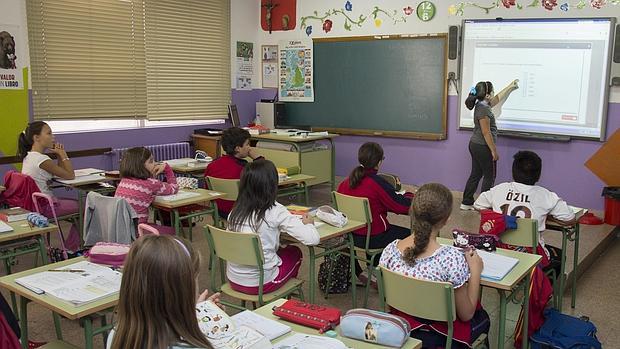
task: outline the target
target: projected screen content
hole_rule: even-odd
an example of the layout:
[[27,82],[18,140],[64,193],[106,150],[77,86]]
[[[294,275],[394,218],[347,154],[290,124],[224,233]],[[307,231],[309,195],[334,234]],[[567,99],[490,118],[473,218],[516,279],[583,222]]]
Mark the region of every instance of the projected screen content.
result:
[[479,81],[492,81],[496,93],[515,79],[519,80],[518,87],[504,103],[493,107],[499,131],[532,134],[542,134],[601,139],[604,134],[607,104],[612,29],[614,22],[610,19],[514,20],[465,20],[463,24],[459,126],[465,128],[473,128],[473,113],[463,105],[470,89]]

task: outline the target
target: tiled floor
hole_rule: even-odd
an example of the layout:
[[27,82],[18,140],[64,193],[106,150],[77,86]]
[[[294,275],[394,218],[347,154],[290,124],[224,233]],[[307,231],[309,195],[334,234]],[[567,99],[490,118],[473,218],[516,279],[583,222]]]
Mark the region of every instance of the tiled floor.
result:
[[[570,292],[564,296],[564,311],[577,315],[587,315],[598,327],[599,338],[606,348],[620,348],[620,333],[616,330],[617,316],[620,311],[620,304],[618,296],[620,287],[620,275],[617,270],[620,260],[620,240],[614,237],[605,251],[584,274],[579,280],[577,304],[576,309],[570,310]],[[32,302],[29,306],[29,320],[30,338],[39,341],[49,341],[55,337],[51,313]],[[457,205],[459,200],[455,200],[455,209],[442,236],[452,228],[457,226],[466,230],[477,231],[478,218],[475,213],[458,211]],[[497,340],[497,316],[499,305],[497,293],[493,290],[485,289],[483,293],[483,304],[491,317],[491,327],[490,338],[493,349]],[[62,325],[65,340],[80,346],[84,345],[83,331],[78,322],[63,320]],[[317,302],[329,304],[345,310],[351,308],[351,294],[331,295],[326,300],[318,290]],[[311,191],[312,203],[319,204],[329,202],[329,188],[325,186]],[[520,308],[517,304],[509,304],[508,311],[507,333],[511,336]],[[194,244],[205,257],[208,253],[208,247],[202,233],[202,229],[197,227],[194,231]],[[199,283],[202,288],[209,288],[209,276],[207,272],[207,259],[203,257],[202,266],[204,272],[200,275]],[[15,267],[16,271],[28,269],[33,264],[30,257],[19,258],[19,264]],[[380,309],[376,290],[371,290],[369,308]],[[408,226],[408,217],[390,217],[392,223]],[[302,265],[299,277],[307,280],[308,267],[307,263]],[[358,287],[358,305],[363,303],[363,289]],[[102,348],[101,335],[95,341],[95,348]],[[511,347],[512,339],[506,337],[507,347]],[[2,290],[2,294],[9,300],[8,292]],[[589,239],[582,236],[582,241]],[[309,294],[306,286],[305,295]],[[307,249],[301,248],[306,253]]]

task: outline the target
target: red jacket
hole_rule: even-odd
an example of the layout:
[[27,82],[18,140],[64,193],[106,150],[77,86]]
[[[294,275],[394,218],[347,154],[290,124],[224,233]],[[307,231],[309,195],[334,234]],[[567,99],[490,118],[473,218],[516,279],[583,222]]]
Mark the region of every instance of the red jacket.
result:
[[[246,160],[237,158],[231,155],[224,155],[209,164],[205,171],[205,177],[207,176],[224,179],[240,179],[242,171],[248,162]],[[227,214],[228,216],[234,205],[235,201],[218,199],[216,201],[219,212]],[[256,160],[264,158],[259,156]],[[227,218],[226,216],[221,218]]]
[[0,194],[0,201],[6,202],[11,207],[21,207],[29,211],[35,211],[34,204],[32,198],[32,194],[40,191],[34,180],[29,176],[13,170],[11,170],[4,174],[4,183],[6,190]]
[[[368,198],[369,202],[372,219],[371,230],[371,235],[378,235],[389,229],[389,223],[387,219],[387,212],[393,212],[399,214],[408,214],[413,194],[407,193],[403,195],[397,194],[392,186],[377,174],[377,169],[366,170],[365,176],[357,187],[352,189],[349,185],[349,178],[347,177],[338,187],[338,192],[347,195]],[[359,235],[366,235],[366,227],[353,232]]]

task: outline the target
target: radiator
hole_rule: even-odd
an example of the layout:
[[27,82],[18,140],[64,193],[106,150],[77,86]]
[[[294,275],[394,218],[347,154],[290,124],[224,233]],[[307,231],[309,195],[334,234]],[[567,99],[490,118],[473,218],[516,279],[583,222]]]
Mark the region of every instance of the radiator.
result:
[[[178,143],[172,143],[156,145],[149,145],[144,147],[151,151],[155,161],[163,161],[181,158],[193,158],[193,156],[189,142],[180,142]],[[117,169],[124,152],[131,148],[118,148],[111,151],[112,159],[112,166]]]

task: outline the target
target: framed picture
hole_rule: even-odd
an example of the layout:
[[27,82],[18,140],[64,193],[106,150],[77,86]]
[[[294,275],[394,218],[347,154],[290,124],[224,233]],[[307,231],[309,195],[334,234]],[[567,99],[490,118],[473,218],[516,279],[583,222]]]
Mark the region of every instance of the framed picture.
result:
[[263,63],[264,62],[277,62],[278,56],[277,57],[278,51],[278,45],[262,45],[261,55]]

